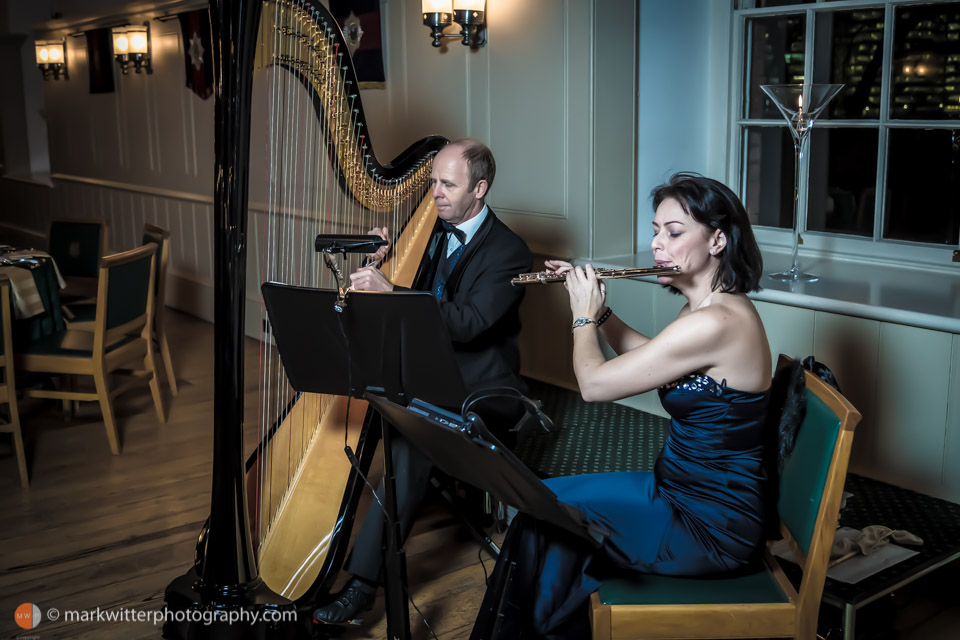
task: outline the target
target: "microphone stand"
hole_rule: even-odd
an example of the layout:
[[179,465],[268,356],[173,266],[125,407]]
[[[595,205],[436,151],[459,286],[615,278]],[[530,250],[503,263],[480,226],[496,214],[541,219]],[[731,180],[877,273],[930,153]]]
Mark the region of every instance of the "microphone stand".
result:
[[334,309],[341,314],[347,305],[346,297],[349,288],[344,286],[343,274],[340,267],[332,256],[336,254],[344,255],[348,253],[368,253],[386,244],[385,240],[376,236],[350,234],[346,235],[338,234],[318,234],[315,240],[315,250],[323,254],[324,262],[333,274],[337,284],[338,296],[334,304]]

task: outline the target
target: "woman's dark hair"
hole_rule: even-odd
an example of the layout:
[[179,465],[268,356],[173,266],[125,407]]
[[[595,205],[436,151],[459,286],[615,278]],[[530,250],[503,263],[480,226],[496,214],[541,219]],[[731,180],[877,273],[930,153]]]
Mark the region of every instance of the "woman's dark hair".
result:
[[720,182],[694,173],[682,172],[673,175],[668,182],[655,188],[652,193],[654,211],[666,199],[675,199],[689,216],[701,224],[711,229],[719,229],[726,236],[726,245],[719,255],[720,265],[716,273],[713,285],[726,293],[746,293],[759,290],[762,271],[762,257],[746,212],[739,198],[726,186]]

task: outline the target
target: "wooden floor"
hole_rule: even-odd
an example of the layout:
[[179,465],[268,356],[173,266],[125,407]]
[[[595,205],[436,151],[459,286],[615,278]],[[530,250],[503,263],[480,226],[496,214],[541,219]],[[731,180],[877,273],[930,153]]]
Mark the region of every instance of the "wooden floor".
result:
[[[123,444],[121,456],[111,456],[98,407],[87,402],[70,422],[51,403],[23,405],[25,429],[32,445],[31,488],[21,490],[9,438],[0,439],[0,637],[131,639],[160,637],[160,627],[147,622],[64,622],[62,611],[71,610],[126,616],[125,610],[157,611],[162,607],[164,586],[191,567],[196,537],[209,512],[213,431],[213,330],[209,324],[172,311],[170,319],[174,357],[181,393],[173,400],[166,391],[168,422],[162,426],[156,419],[149,392],[132,390],[116,399]],[[446,510],[435,505],[423,514],[406,546],[412,597],[437,637],[452,640],[467,638],[483,593],[484,568],[478,561],[478,547]],[[956,569],[939,573],[927,592],[900,593],[880,606],[902,608],[897,624],[868,637],[908,640],[946,640],[958,637],[960,608],[955,599]],[[351,627],[341,636],[344,640],[386,638],[381,595],[362,625]],[[14,625],[14,610],[23,603],[36,603],[44,618],[31,633]],[[417,612],[411,606],[411,627],[416,640],[432,637]],[[256,389],[256,374],[247,373],[247,389]],[[61,611],[61,620],[47,619],[51,608]],[[860,621],[884,617],[865,611]],[[484,556],[488,573],[494,563]]]
[[[0,441],[0,559],[0,633],[2,637],[75,638],[160,638],[160,627],[147,622],[95,621],[66,623],[63,611],[101,611],[101,615],[133,616],[124,610],[158,611],[163,605],[163,588],[192,565],[196,537],[209,512],[213,431],[213,326],[177,312],[169,312],[169,323],[180,394],[172,399],[165,387],[168,420],[166,425],[158,423],[148,391],[131,390],[115,400],[124,448],[120,456],[111,456],[99,410],[94,403],[85,403],[70,421],[50,403],[29,402],[21,406],[26,435],[32,446],[31,487],[21,490],[9,437]],[[435,506],[426,510],[407,543],[411,596],[438,637],[445,639],[467,638],[483,593],[484,569],[478,561],[479,548],[446,510]],[[362,625],[349,628],[341,638],[386,638],[381,597]],[[14,612],[23,602],[39,606],[43,619],[31,633],[15,626]],[[411,607],[413,638],[431,637],[416,611]],[[255,389],[256,375],[247,373],[247,389]],[[51,607],[61,611],[60,621],[49,620]],[[484,555],[487,572],[494,563]]]

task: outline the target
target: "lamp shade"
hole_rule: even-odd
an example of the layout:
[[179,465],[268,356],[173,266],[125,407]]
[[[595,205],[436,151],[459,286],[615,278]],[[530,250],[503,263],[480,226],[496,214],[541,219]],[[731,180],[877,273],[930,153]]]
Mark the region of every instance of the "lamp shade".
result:
[[65,62],[64,46],[62,42],[58,41],[37,41],[35,47],[37,64],[61,64]]
[[50,62],[50,57],[48,44],[45,42],[37,42],[35,46],[36,52],[36,60],[37,64],[46,64]]
[[132,54],[146,54],[148,51],[148,36],[147,27],[129,27],[127,31],[126,36],[129,41],[129,52]]
[[113,50],[115,55],[126,54],[130,53],[130,41],[127,35],[127,27],[117,27],[112,29],[113,45]]
[[454,5],[455,10],[462,11],[485,11],[486,0],[455,0]]
[[452,0],[422,0],[422,13],[452,13]]

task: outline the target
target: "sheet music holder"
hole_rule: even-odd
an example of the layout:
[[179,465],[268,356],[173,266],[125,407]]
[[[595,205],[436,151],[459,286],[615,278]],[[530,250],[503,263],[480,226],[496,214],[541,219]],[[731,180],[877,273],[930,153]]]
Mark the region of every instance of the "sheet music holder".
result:
[[277,347],[290,383],[298,391],[362,397],[368,389],[404,404],[416,396],[439,406],[458,409],[467,394],[454,354],[452,344],[441,317],[438,304],[431,293],[414,291],[384,293],[374,292],[349,292],[349,308],[340,314],[332,309],[338,291],[267,282],[261,288]]
[[511,451],[500,443],[486,428],[480,420],[472,421],[415,398],[408,406],[402,406],[378,395],[367,392],[364,397],[409,441],[426,454],[444,473],[488,492],[521,511],[578,535],[599,546],[608,534],[583,521],[577,509],[559,501],[554,493]]
[[[430,292],[349,292],[349,304],[335,311],[338,291],[303,287],[268,282],[260,286],[278,350],[290,383],[297,391],[362,397],[367,392],[385,396],[398,403],[407,403],[414,397],[423,397],[440,406],[459,408],[467,393],[437,301]],[[385,506],[388,517],[384,565],[388,636],[400,640],[410,640],[406,587],[406,568],[394,493],[395,479],[392,463],[390,428],[383,428]]]

